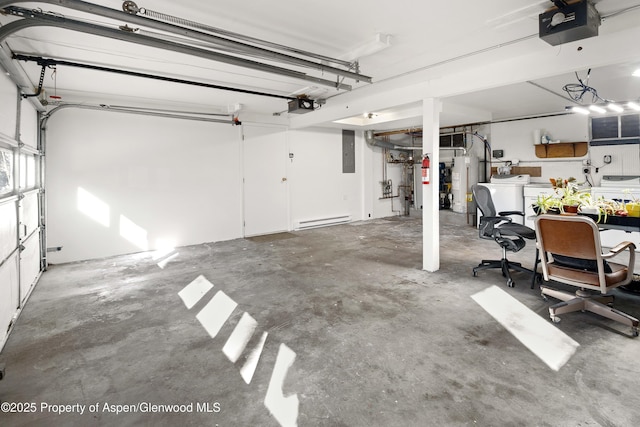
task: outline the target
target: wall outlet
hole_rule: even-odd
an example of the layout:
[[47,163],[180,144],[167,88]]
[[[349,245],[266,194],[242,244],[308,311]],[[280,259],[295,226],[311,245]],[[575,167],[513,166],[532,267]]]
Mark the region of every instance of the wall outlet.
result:
[[612,158],[611,155],[605,155],[603,160],[605,164],[610,164],[612,162]]
[[583,159],[582,162],[583,166],[590,166],[591,164],[591,160],[589,159]]

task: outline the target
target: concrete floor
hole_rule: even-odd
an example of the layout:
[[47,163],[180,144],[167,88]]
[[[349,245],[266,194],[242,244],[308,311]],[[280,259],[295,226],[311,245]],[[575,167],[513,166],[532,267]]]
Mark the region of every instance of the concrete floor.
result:
[[[482,271],[474,279],[470,270],[483,258],[498,258],[500,250],[494,242],[480,240],[461,214],[441,213],[441,270],[434,274],[421,271],[421,221],[417,218],[391,218],[285,234],[279,239],[245,239],[180,248],[171,257],[156,259],[149,253],[52,266],[41,279],[0,356],[7,374],[0,384],[0,402],[34,403],[32,413],[0,413],[0,426],[117,426],[150,425],[279,426],[296,408],[298,426],[640,426],[637,391],[640,384],[639,341],[628,337],[628,328],[589,313],[566,314],[555,327],[580,343],[574,355],[557,371],[550,368],[470,297],[494,285],[548,322],[547,305],[523,274],[515,273],[516,288],[507,288],[499,270]],[[220,290],[238,305],[213,339],[196,316]],[[245,311],[255,319],[258,325],[241,358],[234,363],[221,351]],[[189,310],[178,293],[201,275],[215,286]],[[246,358],[265,332],[269,332],[250,384],[245,383],[240,373]],[[615,290],[617,308],[639,318],[640,297]],[[510,257],[531,267],[535,248],[531,245]],[[146,404],[184,405],[180,414],[162,412]],[[296,358],[290,366],[284,358],[287,347]],[[82,404],[85,412],[56,414],[56,410],[78,410]],[[114,413],[131,407],[138,404],[137,413]],[[264,404],[266,395],[275,396],[270,409]],[[67,407],[45,406],[54,404],[79,405]]]

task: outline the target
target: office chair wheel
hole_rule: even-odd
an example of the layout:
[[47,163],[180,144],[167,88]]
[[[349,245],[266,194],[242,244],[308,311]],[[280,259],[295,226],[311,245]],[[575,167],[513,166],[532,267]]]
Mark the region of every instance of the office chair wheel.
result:
[[474,269],[473,272],[473,277],[477,277],[478,275],[477,271]]
[[511,279],[508,279],[507,282],[507,286],[509,287],[513,287],[515,286],[515,282]]
[[632,327],[632,336],[634,337],[638,337],[639,335],[639,331],[637,327]]
[[548,300],[547,294],[546,296],[544,293],[541,293],[541,298],[542,296],[543,301],[547,302]]
[[552,322],[558,324],[556,323],[560,323],[561,319],[560,317],[556,316],[550,316],[550,318]]

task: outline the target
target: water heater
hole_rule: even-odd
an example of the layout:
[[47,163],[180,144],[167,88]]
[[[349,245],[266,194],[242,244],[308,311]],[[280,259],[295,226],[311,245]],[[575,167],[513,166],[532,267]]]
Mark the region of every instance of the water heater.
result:
[[474,156],[459,156],[453,158],[453,162],[451,170],[451,183],[452,205],[452,211],[460,213],[467,213],[468,209],[468,201],[470,201],[471,187],[478,182],[478,159]]

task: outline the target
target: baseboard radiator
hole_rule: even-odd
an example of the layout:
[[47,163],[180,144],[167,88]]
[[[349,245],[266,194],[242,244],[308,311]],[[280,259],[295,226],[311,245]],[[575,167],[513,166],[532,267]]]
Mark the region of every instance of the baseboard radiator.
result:
[[351,221],[351,215],[343,215],[341,216],[334,216],[330,217],[296,221],[294,224],[294,230],[300,230],[321,227],[347,223]]

